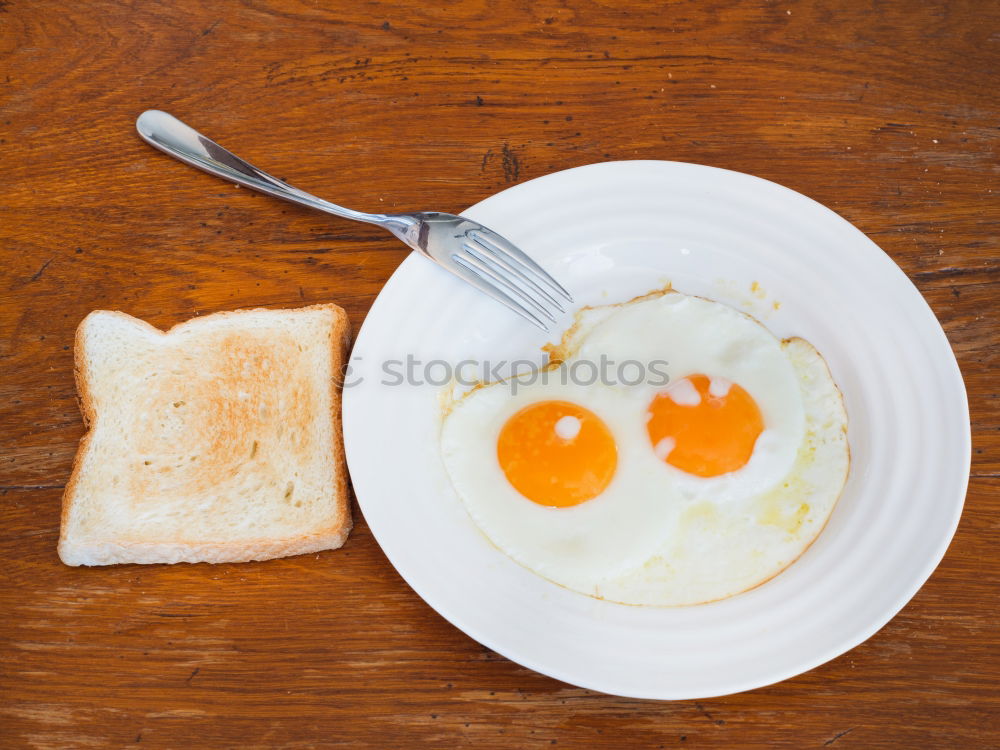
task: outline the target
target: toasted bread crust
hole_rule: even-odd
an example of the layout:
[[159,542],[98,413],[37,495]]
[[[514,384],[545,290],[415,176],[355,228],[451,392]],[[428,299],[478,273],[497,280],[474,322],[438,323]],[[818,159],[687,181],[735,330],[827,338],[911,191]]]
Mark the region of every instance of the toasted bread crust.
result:
[[[87,315],[77,327],[74,338],[74,376],[80,409],[86,431],[80,440],[69,478],[63,492],[60,522],[61,530],[58,548],[60,558],[68,565],[98,565],[123,563],[236,562],[271,559],[338,548],[343,545],[353,526],[348,495],[348,481],[341,423],[341,376],[336,370],[345,366],[351,336],[349,320],[341,307],[331,302],[296,308],[245,308],[215,313],[181,322],[164,331],[121,311],[94,311]],[[183,327],[213,318],[225,318],[253,312],[305,311],[318,309],[330,310],[334,317],[331,356],[336,375],[330,381],[332,440],[336,473],[334,493],[338,512],[335,521],[327,528],[308,534],[285,538],[264,538],[234,542],[162,543],[108,541],[78,543],[67,538],[70,511],[74,501],[98,416],[94,406],[83,339],[88,320],[95,314],[114,315],[140,325],[161,336],[166,336]]]

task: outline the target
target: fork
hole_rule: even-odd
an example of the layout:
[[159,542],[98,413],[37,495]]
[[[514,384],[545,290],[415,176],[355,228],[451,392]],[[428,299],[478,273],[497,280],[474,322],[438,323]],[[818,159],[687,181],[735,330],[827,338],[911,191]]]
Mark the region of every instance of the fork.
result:
[[554,312],[565,312],[564,304],[573,302],[571,295],[540,266],[511,242],[483,225],[461,216],[438,212],[423,212],[392,214],[372,214],[341,207],[296,188],[251,165],[166,112],[148,109],[137,118],[136,127],[140,136],[152,146],[190,165],[224,179],[278,198],[344,218],[378,225],[386,229],[407,245],[547,332],[556,319]]

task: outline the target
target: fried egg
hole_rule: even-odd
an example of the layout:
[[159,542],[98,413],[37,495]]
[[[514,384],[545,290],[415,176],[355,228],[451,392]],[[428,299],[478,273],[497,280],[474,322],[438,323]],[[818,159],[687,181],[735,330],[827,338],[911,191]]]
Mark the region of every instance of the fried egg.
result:
[[553,582],[587,595],[635,605],[684,605],[712,601],[746,591],[776,575],[798,557],[821,531],[846,481],[849,462],[846,434],[847,419],[840,394],[820,354],[803,339],[779,340],[755,319],[720,303],[671,291],[648,295],[628,303],[585,310],[550,355],[553,365],[546,370],[477,388],[450,404],[442,425],[441,446],[445,468],[468,513],[493,544],[518,563]]

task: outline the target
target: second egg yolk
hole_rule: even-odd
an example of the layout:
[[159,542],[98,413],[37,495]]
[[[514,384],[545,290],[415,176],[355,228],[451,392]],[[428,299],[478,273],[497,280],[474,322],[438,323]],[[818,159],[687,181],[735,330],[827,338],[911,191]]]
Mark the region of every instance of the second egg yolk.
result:
[[764,429],[763,417],[756,403],[746,390],[736,384],[699,374],[680,379],[667,390],[655,396],[649,406],[647,427],[650,440],[657,455],[672,466],[699,477],[714,477],[740,469],[750,460],[757,439]]
[[611,432],[602,420],[591,411],[567,401],[543,401],[526,406],[509,418],[501,430],[497,446],[498,461],[508,480],[518,492],[531,501],[545,506],[568,507],[590,500],[603,492],[613,477],[617,464],[617,448]]

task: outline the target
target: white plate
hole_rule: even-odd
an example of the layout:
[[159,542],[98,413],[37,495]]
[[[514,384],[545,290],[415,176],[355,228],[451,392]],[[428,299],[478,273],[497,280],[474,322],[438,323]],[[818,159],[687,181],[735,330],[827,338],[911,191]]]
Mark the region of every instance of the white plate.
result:
[[[365,518],[393,566],[426,602],[469,636],[518,663],[571,684],[618,695],[662,699],[709,697],[760,687],[806,671],[854,647],[876,632],[913,596],[939,562],[955,530],[964,500],[970,463],[969,415],[963,381],[945,335],[923,298],[889,257],[852,225],[825,207],[785,187],[744,174],[686,163],[637,161],[598,164],[560,172],[515,186],[470,208],[465,214],[501,232],[542,263],[584,304],[621,301],[670,282],[680,291],[711,297],[753,314],[779,336],[802,335],[823,353],[846,399],[853,464],[848,484],[825,530],[801,558],[780,575],[757,589],[717,603],[683,608],[632,607],[597,600],[551,584],[508,559],[480,534],[449,485],[438,451],[439,386],[392,384],[383,363],[395,360],[539,359],[538,348],[547,337],[423,258],[410,256],[381,292],[358,335],[344,405],[344,427],[350,474]],[[437,381],[447,374],[438,365],[429,374]]]

